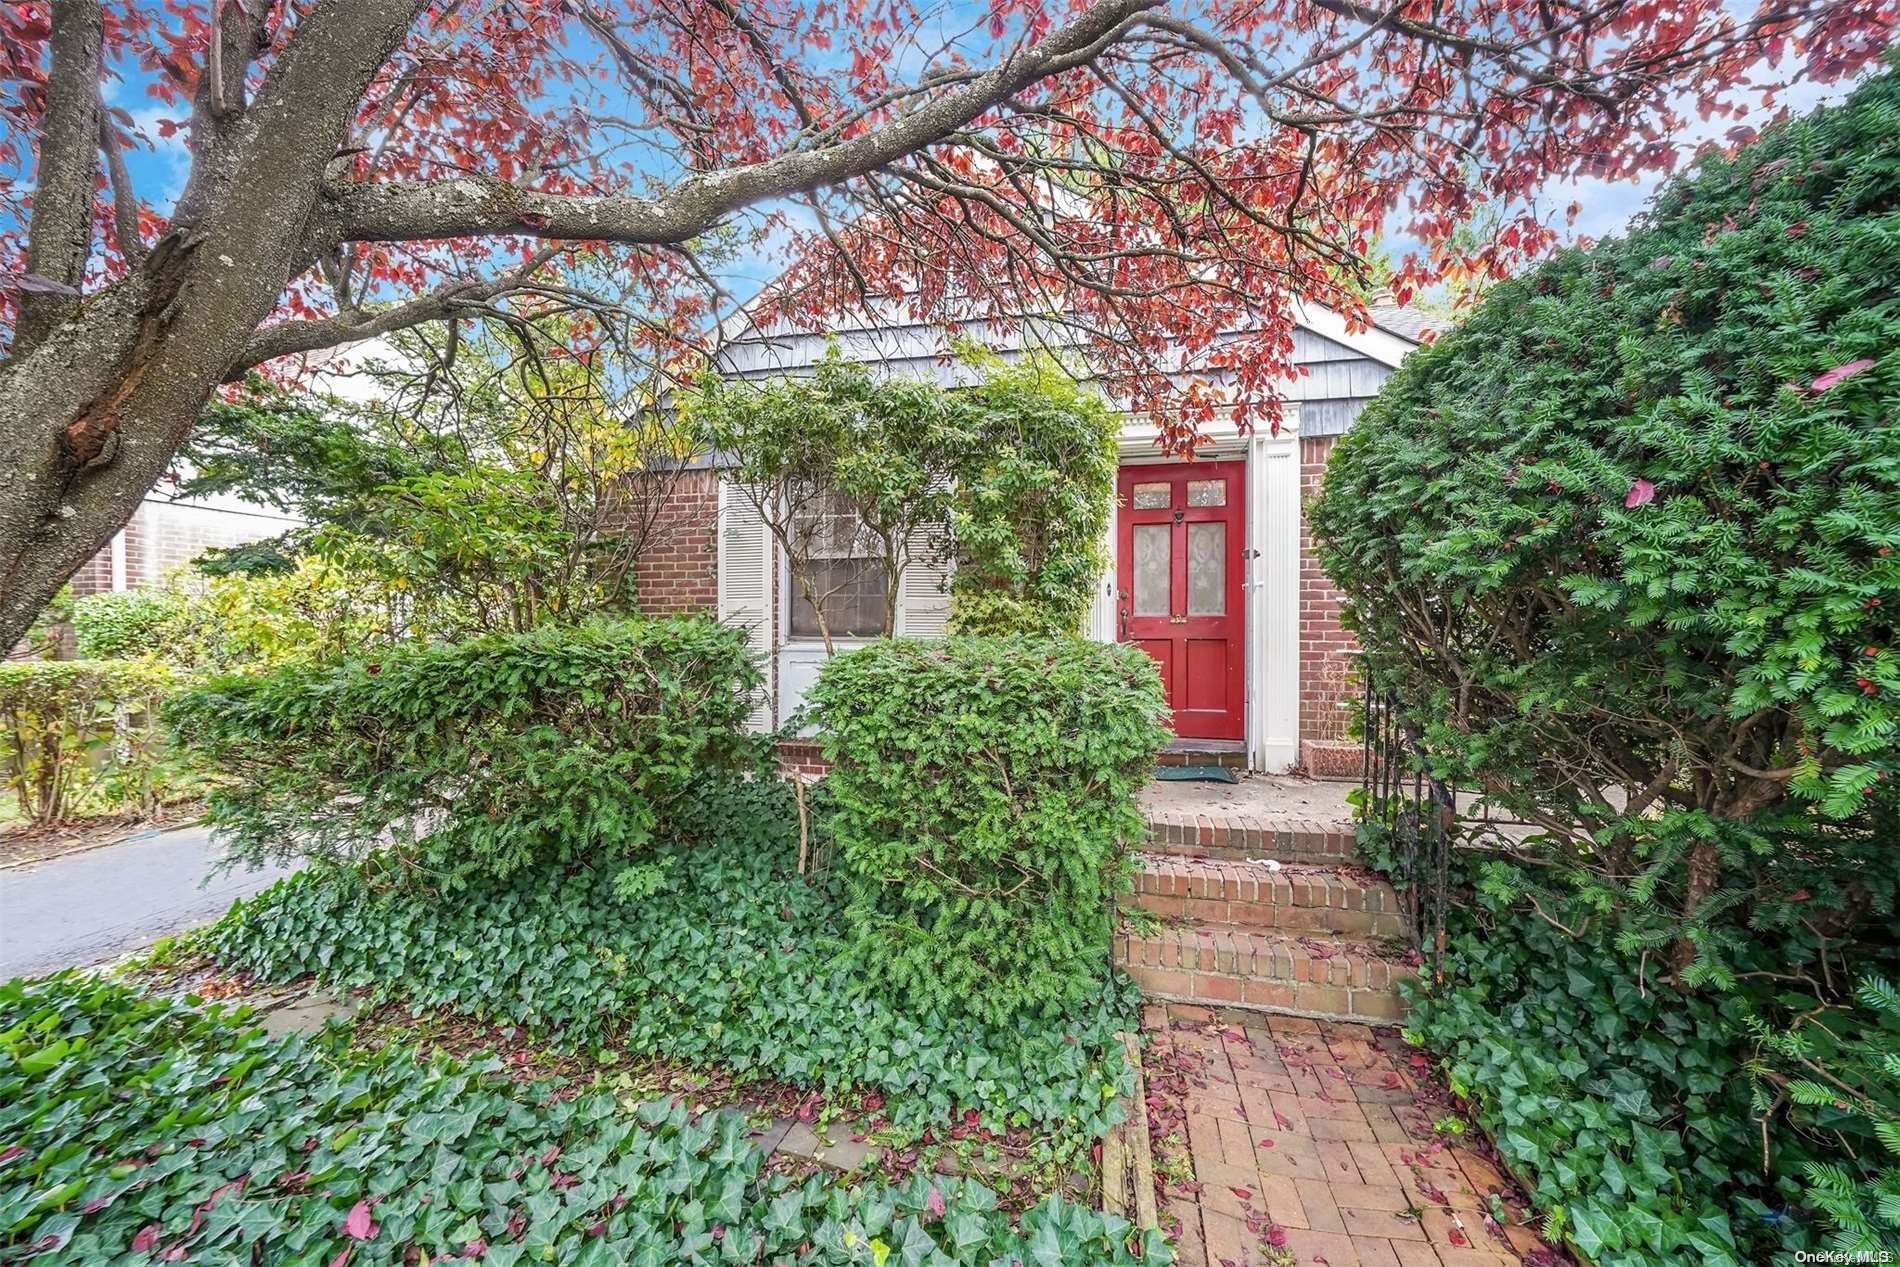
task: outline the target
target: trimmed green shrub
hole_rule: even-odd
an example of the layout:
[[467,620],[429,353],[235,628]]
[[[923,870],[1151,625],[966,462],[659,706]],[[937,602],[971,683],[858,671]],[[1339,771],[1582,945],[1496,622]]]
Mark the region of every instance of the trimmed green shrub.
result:
[[1729,828],[1792,800],[1792,816],[1835,820],[1831,835],[1865,839],[1900,767],[1900,322],[1900,76],[1867,83],[1844,105],[1776,126],[1731,158],[1712,153],[1662,191],[1625,239],[1571,252],[1497,288],[1461,327],[1407,360],[1334,451],[1311,522],[1375,681],[1404,699],[1444,773],[1489,787],[1495,801],[1573,827],[1568,844],[1612,877],[1642,876],[1617,898],[1671,912],[1681,927],[1680,966],[1707,951],[1700,930],[1751,883],[1750,845]]
[[829,768],[829,826],[850,897],[844,930],[861,973],[923,1007],[955,1002],[977,1014],[996,1018],[1069,1007],[1090,992],[1108,953],[1115,896],[1131,884],[1132,848],[1145,830],[1135,798],[1168,734],[1163,688],[1152,660],[1136,648],[1070,639],[961,636],[938,641],[886,640],[828,661],[809,697]]
[[124,659],[144,657],[163,657],[174,641],[188,606],[184,597],[171,591],[145,589],[122,592],[97,593],[76,600],[71,617],[78,654],[82,659]]
[[650,1057],[837,1092],[856,1086],[883,1093],[894,1128],[911,1136],[974,1111],[991,1129],[1028,1128],[1041,1134],[1033,1161],[1074,1166],[1119,1117],[1119,1096],[1132,1094],[1132,1081],[1115,1034],[1137,1026],[1136,992],[1097,958],[1086,1000],[1059,1016],[989,1025],[957,1005],[915,1009],[867,987],[834,947],[844,905],[835,885],[816,884],[794,874],[798,819],[789,789],[774,781],[713,781],[676,805],[653,866],[662,883],[638,901],[622,900],[609,876],[544,868],[473,883],[454,904],[386,883],[380,858],[361,869],[300,873],[236,908],[199,943],[225,968],[283,982],[309,974],[343,987],[367,986],[420,1012],[449,1008],[548,1031],[556,1042],[589,1052],[608,1046],[632,1061]]
[[387,846],[416,882],[455,888],[481,875],[505,877],[538,862],[625,864],[650,840],[664,811],[696,778],[742,764],[753,746],[740,730],[759,674],[740,631],[696,618],[550,626],[443,646],[401,644],[336,665],[292,665],[260,677],[217,679],[172,701],[167,717],[186,748],[235,780],[211,798],[211,819],[240,858],[355,859]]
[[1037,355],[1010,366],[980,349],[965,349],[983,372],[982,380],[953,394],[960,439],[952,454],[951,523],[957,558],[950,588],[952,630],[972,634],[1080,634],[1107,561],[1102,544],[1114,502],[1119,421],[1098,396],[1079,387],[1051,358]]
[[132,809],[149,815],[183,777],[167,758],[158,707],[173,686],[173,675],[161,665],[131,661],[30,661],[0,662],[0,763],[23,818],[40,826],[56,822],[77,811]]
[[514,1086],[499,1075],[499,1061],[427,1061],[393,1046],[371,1054],[351,1049],[344,1030],[271,1041],[237,1013],[138,996],[125,988],[70,975],[0,988],[0,1257],[76,1263],[265,1262],[287,1266],[478,1260],[493,1267],[550,1261],[580,1267],[714,1262],[968,1264],[1015,1261],[1165,1264],[1172,1257],[1158,1233],[1135,1234],[1124,1220],[1053,1199],[1026,1213],[1019,1231],[997,1210],[995,1196],[974,1182],[924,1175],[899,1188],[770,1174],[739,1113],[692,1116],[679,1101],[625,1108],[600,1092],[565,1099],[549,1085]]

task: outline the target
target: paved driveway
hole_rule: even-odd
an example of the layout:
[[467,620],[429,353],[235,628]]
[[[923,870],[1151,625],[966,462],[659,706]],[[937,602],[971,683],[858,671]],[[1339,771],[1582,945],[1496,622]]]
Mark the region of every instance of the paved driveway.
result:
[[285,873],[284,869],[226,871],[206,881],[223,854],[205,827],[190,827],[0,871],[0,979],[45,973],[69,966],[91,966],[144,947],[166,935],[215,919],[237,899],[254,893]]

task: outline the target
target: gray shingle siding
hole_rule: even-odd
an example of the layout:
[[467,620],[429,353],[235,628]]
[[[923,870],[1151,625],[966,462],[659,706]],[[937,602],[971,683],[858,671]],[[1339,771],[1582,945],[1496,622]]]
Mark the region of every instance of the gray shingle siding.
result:
[[[878,366],[884,373],[920,378],[950,387],[969,382],[972,372],[946,356],[948,341],[939,328],[905,322],[883,327],[849,326],[830,332],[788,332],[769,335],[750,328],[724,346],[716,358],[722,371],[734,379],[749,380],[806,376],[834,339],[845,357]],[[1341,433],[1390,374],[1390,368],[1345,345],[1302,327],[1294,331],[1292,362],[1307,371],[1283,385],[1283,399],[1299,403],[1302,434],[1331,435]],[[1023,355],[1019,347],[1005,347],[1000,354],[1007,360]]]

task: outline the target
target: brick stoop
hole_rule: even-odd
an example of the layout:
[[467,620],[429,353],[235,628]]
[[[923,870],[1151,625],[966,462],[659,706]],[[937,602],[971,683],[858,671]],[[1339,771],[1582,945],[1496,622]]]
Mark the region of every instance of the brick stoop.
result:
[[1261,863],[1227,862],[1166,855],[1145,855],[1131,905],[1161,916],[1187,919],[1206,926],[1224,926],[1296,934],[1338,935],[1362,940],[1403,937],[1404,919],[1397,894],[1384,882],[1353,868],[1274,867]]
[[1357,861],[1355,828],[1350,822],[1329,822],[1219,814],[1191,814],[1155,810],[1149,814],[1147,849],[1151,852],[1235,862],[1268,857],[1281,862],[1333,866]]
[[1404,1019],[1405,1008],[1396,985],[1417,971],[1362,946],[1239,928],[1198,926],[1142,934],[1125,927],[1114,939],[1114,958],[1152,1000],[1220,1006],[1237,1006],[1316,1017],[1353,1020],[1369,1024],[1396,1024]]

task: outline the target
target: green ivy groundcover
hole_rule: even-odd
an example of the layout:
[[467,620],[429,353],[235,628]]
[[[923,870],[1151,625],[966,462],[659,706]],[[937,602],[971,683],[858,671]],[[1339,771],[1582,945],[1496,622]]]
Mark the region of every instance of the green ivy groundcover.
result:
[[676,1102],[627,1106],[600,1092],[562,1099],[549,1084],[515,1085],[498,1076],[496,1062],[426,1059],[403,1049],[351,1050],[344,1030],[272,1040],[234,1009],[147,996],[124,984],[70,974],[0,985],[0,1261],[75,1264],[422,1264],[439,1262],[605,1264],[793,1263],[920,1267],[960,1264],[1158,1264],[1172,1261],[1164,1239],[1055,1196],[1012,1222],[978,1183],[922,1174],[900,1188],[771,1175],[737,1112],[692,1117]]

